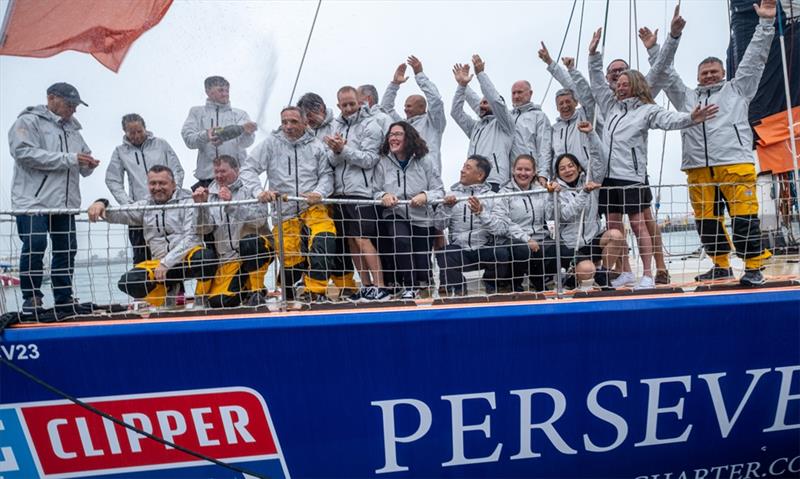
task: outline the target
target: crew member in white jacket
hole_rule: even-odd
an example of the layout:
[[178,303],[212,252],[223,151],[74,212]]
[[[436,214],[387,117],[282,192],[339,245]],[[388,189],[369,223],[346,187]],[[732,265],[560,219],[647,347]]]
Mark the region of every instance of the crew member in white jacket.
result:
[[752,133],[748,120],[748,107],[758,89],[774,34],[775,0],[762,0],[761,5],[753,5],[760,19],[757,27],[732,80],[726,82],[723,61],[714,57],[705,58],[699,65],[697,72],[698,87],[694,88],[686,86],[672,66],[673,60],[685,22],[680,22],[665,42],[662,53],[650,72],[656,72],[655,82],[664,88],[672,102],[679,111],[689,111],[697,105],[716,104],[719,108],[719,115],[682,132],[683,158],[681,169],[686,172],[689,186],[689,194],[702,244],[715,264],[709,271],[696,277],[698,281],[733,278],[733,274],[730,264],[731,241],[724,225],[724,211],[726,207],[732,220],[733,244],[737,254],[745,260],[745,272],[739,281],[745,285],[759,285],[765,282],[761,269],[764,261],[772,254],[762,246],[754,160],[752,149]]
[[199,181],[192,186],[192,191],[200,186],[208,186],[213,180],[213,159],[224,154],[232,156],[242,164],[246,158],[246,148],[253,144],[257,127],[256,123],[252,122],[245,111],[230,107],[230,83],[222,76],[212,76],[205,79],[204,85],[207,98],[205,105],[192,107],[181,131],[184,142],[188,148],[198,150],[196,168],[193,176]]
[[[643,275],[636,287],[643,289],[655,286],[652,270],[652,240],[646,224],[645,210],[650,208],[652,194],[647,183],[647,142],[648,132],[652,127],[667,130],[686,128],[713,117],[719,109],[714,105],[697,106],[691,113],[672,112],[655,105],[647,82],[642,74],[634,70],[628,70],[619,75],[612,95],[602,71],[603,56],[597,51],[603,29],[598,29],[594,34],[589,47],[590,80],[599,111],[606,119],[603,141],[608,150],[607,173],[600,195],[600,206],[607,219],[609,228],[623,231],[622,214],[628,214],[633,231],[637,238],[643,266]],[[618,279],[617,285],[634,283],[634,274],[625,272]]]
[[[115,148],[106,171],[105,182],[109,190],[120,205],[126,205],[149,197],[147,174],[150,167],[157,165],[166,165],[173,171],[177,188],[183,187],[184,171],[178,158],[171,146],[163,139],[156,137],[146,129],[145,120],[138,114],[132,113],[122,116],[123,143]],[[150,253],[145,242],[142,227],[131,226],[127,229],[133,252],[133,264],[150,259]],[[128,188],[126,192],[125,183],[126,175]]]

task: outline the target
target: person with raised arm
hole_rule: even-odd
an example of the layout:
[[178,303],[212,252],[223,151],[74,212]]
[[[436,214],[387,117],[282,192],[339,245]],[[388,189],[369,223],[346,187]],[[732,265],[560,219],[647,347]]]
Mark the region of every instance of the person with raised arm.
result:
[[[636,287],[640,289],[652,288],[655,284],[652,271],[652,239],[646,224],[645,210],[649,209],[653,194],[647,184],[647,136],[650,129],[655,128],[667,130],[684,129],[713,117],[719,109],[714,105],[697,106],[689,113],[672,112],[654,104],[647,82],[642,74],[634,70],[627,70],[619,74],[613,94],[609,89],[602,68],[602,54],[597,51],[603,29],[598,29],[593,35],[589,48],[590,81],[599,112],[607,119],[603,139],[608,151],[606,168],[607,175],[602,184],[605,188],[600,191],[600,206],[608,221],[608,228],[623,231],[622,214],[628,214],[633,231],[637,238],[643,266],[643,275]],[[635,279],[632,273],[624,272],[619,276],[624,280],[616,284],[633,283]]]
[[[753,6],[760,20],[733,79],[726,82],[724,64],[718,57],[706,57],[697,67],[697,87],[687,87],[673,68],[673,60],[685,25],[677,5],[670,33],[658,58],[651,70],[656,72],[655,82],[664,88],[672,102],[679,111],[690,111],[698,105],[716,104],[720,109],[717,115],[684,131],[682,135],[683,151],[681,168],[686,174],[689,187],[689,195],[702,245],[715,264],[710,270],[695,277],[697,281],[733,278],[729,255],[732,249],[745,261],[745,271],[740,280],[741,284],[750,286],[763,284],[765,280],[762,272],[763,262],[771,256],[771,252],[762,246],[753,149],[752,133],[748,119],[748,107],[757,91],[765,67],[775,30],[776,0],[764,0]],[[725,208],[732,219],[733,246],[724,223]]]
[[406,75],[407,65],[411,67],[414,74],[414,78],[423,95],[409,95],[406,99],[404,105],[405,120],[415,129],[424,140],[429,150],[428,157],[441,175],[441,146],[442,138],[446,125],[446,114],[443,100],[437,88],[424,72],[422,62],[416,57],[412,55],[408,57],[407,62],[399,65],[395,71],[393,78],[385,90],[381,103],[382,107],[392,118],[396,122],[403,119],[395,109],[395,100],[401,84],[405,83],[409,79]]
[[485,64],[479,55],[473,55],[472,62],[484,96],[479,105],[479,120],[472,119],[464,110],[466,90],[472,78],[469,65],[456,64],[452,70],[458,86],[452,101],[451,116],[470,140],[467,154],[482,156],[488,159],[492,165],[490,176],[486,180],[492,191],[497,192],[502,184],[506,183],[510,178],[510,156],[516,130],[513,119],[503,100],[485,72]]

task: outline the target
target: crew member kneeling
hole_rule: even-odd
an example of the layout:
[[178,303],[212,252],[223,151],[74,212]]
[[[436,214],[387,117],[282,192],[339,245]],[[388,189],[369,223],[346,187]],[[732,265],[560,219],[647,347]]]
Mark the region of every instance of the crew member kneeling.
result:
[[210,249],[204,248],[195,230],[194,210],[191,206],[192,198],[188,192],[177,188],[172,170],[165,165],[155,165],[148,170],[148,188],[150,197],[127,206],[132,208],[154,205],[186,205],[180,208],[107,210],[108,200],[104,199],[97,200],[88,209],[89,220],[95,222],[102,217],[109,223],[123,224],[143,227],[146,244],[150,248],[153,259],[138,263],[120,278],[118,285],[123,292],[137,299],[143,299],[154,306],[164,305],[168,290],[176,290],[182,280],[196,278],[211,278],[216,268],[216,255]]
[[[267,299],[260,293],[264,288],[264,277],[274,255],[271,238],[257,233],[266,227],[267,207],[261,204],[250,204],[236,205],[228,204],[223,206],[209,206],[199,207],[196,212],[197,234],[203,237],[209,234],[213,235],[215,249],[220,260],[214,277],[198,283],[197,293],[206,299],[207,305],[215,308],[240,306],[243,302],[255,306]],[[243,184],[239,176],[239,163],[233,156],[223,155],[213,160],[214,181],[206,188],[199,186],[193,193],[193,200],[197,203],[246,200],[252,198],[253,191]]]

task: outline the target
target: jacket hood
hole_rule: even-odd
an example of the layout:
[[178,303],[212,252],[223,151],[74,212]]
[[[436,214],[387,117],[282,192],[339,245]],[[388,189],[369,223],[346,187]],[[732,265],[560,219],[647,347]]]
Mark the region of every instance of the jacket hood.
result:
[[206,102],[206,106],[212,107],[214,108],[218,108],[221,110],[230,110],[231,108],[230,102],[224,104],[215,102],[207,98]]
[[451,191],[466,192],[469,190],[476,190],[478,194],[482,194],[487,193],[492,191],[490,186],[487,182],[466,186],[457,181],[450,189]]
[[[243,186],[243,181],[242,183],[241,177],[237,177],[237,179],[232,183],[228,187],[231,192],[235,192]],[[219,194],[220,189],[220,185],[214,180],[209,186],[208,190],[210,194]]]
[[306,129],[301,137],[295,140],[290,140],[284,133],[281,127],[280,127],[270,133],[277,139],[277,140],[285,144],[292,146],[297,145],[306,144],[314,140],[315,136],[311,132],[310,130]]
[[726,81],[724,80],[715,84],[703,86],[698,86],[695,91],[699,94],[709,92],[713,93],[718,91],[725,85]]
[[[53,123],[58,124],[61,119],[62,118],[52,112],[44,105],[37,105],[35,106],[30,106],[21,111],[18,116],[19,117],[26,115],[34,115]],[[78,130],[82,128],[80,124],[74,116],[64,125],[69,125],[71,129]]]
[[580,111],[579,109],[576,109],[570,117],[566,119],[563,119],[560,115],[560,114],[556,116],[556,122],[566,123],[574,120],[578,118]]
[[123,144],[134,148],[138,148],[141,146],[143,146],[149,142],[153,140],[154,136],[152,132],[148,131],[146,133],[146,137],[142,145],[138,146],[133,144],[128,140],[127,136],[123,135]]
[[533,102],[529,102],[514,108],[515,113],[516,112],[525,112],[533,110],[536,110],[541,111],[541,105],[532,103]]
[[352,126],[357,124],[365,120],[374,116],[366,104],[362,104],[358,111],[349,117],[346,118],[342,115],[336,118],[336,121],[345,125]]

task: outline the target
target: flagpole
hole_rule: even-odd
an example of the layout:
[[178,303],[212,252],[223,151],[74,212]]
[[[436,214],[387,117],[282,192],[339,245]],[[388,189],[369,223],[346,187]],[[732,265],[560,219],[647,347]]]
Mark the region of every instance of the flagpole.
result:
[[6,33],[7,29],[16,0],[10,0],[6,10],[2,24],[0,27],[0,49],[4,45],[6,38]]
[[795,194],[799,196],[796,200],[800,200],[800,178],[798,178],[798,159],[796,147],[796,140],[794,132],[794,121],[791,100],[791,94],[788,75],[786,51],[781,11],[782,7],[778,4],[776,8],[780,48],[781,48],[781,57],[784,80],[785,93],[787,108],[787,115],[790,138],[790,145],[793,163],[793,172],[795,188]]

